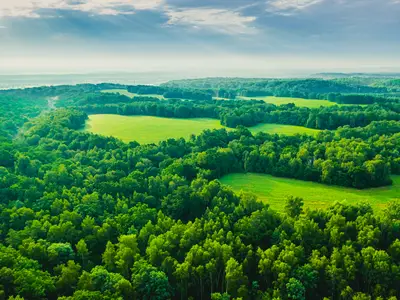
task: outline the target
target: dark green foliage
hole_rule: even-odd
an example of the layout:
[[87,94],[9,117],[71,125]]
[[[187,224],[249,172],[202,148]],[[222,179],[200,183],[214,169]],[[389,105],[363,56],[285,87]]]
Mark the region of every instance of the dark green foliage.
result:
[[162,85],[165,88],[208,89],[214,90],[221,89],[229,91],[233,91],[242,96],[254,97],[261,96],[268,96],[289,97],[313,99],[327,99],[329,93],[385,93],[389,91],[385,86],[375,86],[363,83],[349,81],[312,79],[290,79],[236,78],[207,78],[205,79],[183,80],[172,81]]
[[[371,108],[333,108],[316,110],[300,109],[290,105],[279,108],[251,101],[241,106],[232,100],[218,106],[214,102],[170,100],[161,105],[158,100],[140,100],[135,105],[120,97],[97,97],[98,88],[82,93],[73,88],[28,89],[27,93],[39,98],[41,90],[45,96],[61,90],[64,95],[81,94],[76,100],[66,96],[61,105],[73,104],[76,109],[54,109],[35,118],[41,111],[32,114],[37,103],[26,100],[19,111],[13,103],[12,113],[21,131],[15,139],[15,127],[0,143],[0,296],[5,299],[187,299],[368,299],[395,299],[399,297],[400,231],[400,203],[394,202],[381,214],[374,213],[369,205],[333,203],[328,210],[303,210],[301,198],[289,198],[285,213],[279,214],[250,195],[243,193],[237,195],[216,180],[227,173],[250,171],[360,188],[390,184],[390,174],[400,172],[398,121],[387,121],[399,115],[397,111],[376,104]],[[221,130],[207,131],[189,140],[170,140],[154,145],[125,144],[118,140],[79,132],[88,116],[77,103],[83,99],[94,102],[92,109],[119,109],[125,106],[150,113],[162,107],[180,115],[201,111],[225,117],[231,112],[244,120],[250,115],[255,118],[259,113],[287,122],[307,122],[312,112],[319,123],[326,122],[334,127],[341,123],[333,115],[352,124],[335,132],[322,132],[315,137],[297,135],[292,137],[263,134],[252,135],[244,126],[234,131]],[[363,128],[352,128],[359,124],[371,124]],[[369,118],[353,119],[358,113]],[[110,104],[116,99],[128,102]],[[383,122],[372,122],[376,117]]]

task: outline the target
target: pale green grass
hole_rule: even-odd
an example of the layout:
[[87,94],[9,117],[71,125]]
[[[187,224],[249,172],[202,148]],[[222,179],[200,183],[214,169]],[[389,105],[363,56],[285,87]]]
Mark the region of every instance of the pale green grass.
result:
[[259,100],[263,100],[264,102],[273,104],[278,105],[282,105],[292,103],[299,107],[317,108],[321,106],[332,106],[337,105],[336,103],[328,101],[329,100],[314,100],[298,98],[283,97],[279,97],[268,96],[264,97],[238,97],[238,99],[249,100],[254,99]]
[[162,100],[166,99],[161,95],[152,94],[140,95],[135,93],[131,93],[126,90],[120,89],[113,89],[109,90],[103,90],[100,92],[105,93],[112,93],[119,94],[127,96],[131,98],[133,98],[137,96],[142,97],[150,97],[157,98]]
[[106,115],[100,114],[98,115],[90,115],[85,130],[97,134],[108,136],[112,136],[120,139],[125,142],[136,141],[142,144],[154,143],[171,138],[183,138],[188,139],[192,134],[199,135],[203,130],[210,129],[219,129],[223,127],[217,119],[180,119],[164,118],[145,116],[134,116]]
[[314,135],[319,132],[320,132],[320,130],[307,128],[306,127],[296,126],[287,125],[275,124],[259,124],[255,126],[250,128],[249,128],[252,133],[255,134],[259,132],[264,132],[272,134],[282,134],[286,135],[305,134]]
[[220,181],[224,184],[231,186],[236,191],[242,191],[251,192],[258,196],[259,199],[271,205],[271,207],[279,211],[284,210],[285,201],[288,196],[300,197],[304,199],[305,207],[316,209],[319,208],[327,208],[336,201],[344,201],[349,204],[352,204],[364,201],[370,203],[374,209],[379,210],[383,209],[391,200],[400,199],[400,176],[391,176],[394,182],[393,186],[363,190],[334,186],[330,186],[317,183],[291,179],[274,177],[270,175],[249,173],[247,174],[231,174],[223,177]]
[[[128,116],[105,114],[100,114],[96,115],[90,115],[84,130],[97,134],[119,138],[125,142],[136,141],[142,144],[149,143],[154,143],[171,138],[189,138],[191,134],[199,135],[204,129],[218,129],[225,128],[228,130],[232,130],[221,125],[219,120],[203,118],[193,119],[178,119],[144,116]],[[276,133],[281,134],[292,135],[298,133],[314,134],[319,131],[303,127],[275,124],[260,124],[248,129],[253,133],[264,132],[274,134]]]

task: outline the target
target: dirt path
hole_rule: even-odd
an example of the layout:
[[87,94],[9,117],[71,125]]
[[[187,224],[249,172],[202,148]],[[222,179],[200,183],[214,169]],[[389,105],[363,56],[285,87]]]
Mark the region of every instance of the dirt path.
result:
[[59,100],[59,96],[54,96],[56,97],[52,97],[48,98],[48,107],[51,111],[52,110],[56,109],[55,102]]

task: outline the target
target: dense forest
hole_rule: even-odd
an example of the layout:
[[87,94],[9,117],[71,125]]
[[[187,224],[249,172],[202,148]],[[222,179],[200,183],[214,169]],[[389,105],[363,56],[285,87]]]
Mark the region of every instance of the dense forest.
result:
[[[277,106],[257,100],[213,100],[215,86],[204,86],[196,90],[196,86],[158,87],[148,86],[126,87],[119,85],[102,84],[35,88],[22,90],[0,91],[0,299],[159,299],[225,299],[356,299],[400,299],[400,202],[392,202],[381,212],[374,211],[368,203],[335,203],[327,210],[304,209],[302,198],[288,197],[284,212],[277,212],[251,194],[234,192],[217,179],[234,172],[255,172],[361,189],[390,185],[392,174],[400,174],[400,102],[395,98],[382,95],[379,86],[374,104],[324,107],[314,109],[297,107],[293,104]],[[157,144],[141,145],[135,142],[127,144],[117,139],[81,132],[90,113],[158,116],[180,118],[206,117],[219,119],[221,123],[236,130],[208,130],[189,139],[168,139]],[[315,136],[301,135],[289,136],[261,133],[254,135],[246,128],[259,123],[275,123],[305,126],[324,130]],[[138,95],[132,98],[116,94],[101,94],[102,89],[125,88]],[[247,82],[232,79],[228,85],[246,86]],[[333,93],[358,93],[344,86]],[[225,87],[227,98],[232,98],[231,88]],[[151,96],[164,94],[165,100]],[[297,85],[288,81],[287,86]]]
[[304,98],[309,99],[324,99],[339,103],[356,104],[369,104],[381,101],[384,94],[387,97],[400,97],[400,87],[399,80],[394,78],[383,80],[380,78],[359,78],[334,79],[329,80],[317,79],[273,79],[251,78],[246,79],[240,78],[213,78],[171,81],[163,85],[164,88],[198,89],[207,92],[214,91],[214,96],[230,98],[234,95],[249,97],[267,96],[286,97]]

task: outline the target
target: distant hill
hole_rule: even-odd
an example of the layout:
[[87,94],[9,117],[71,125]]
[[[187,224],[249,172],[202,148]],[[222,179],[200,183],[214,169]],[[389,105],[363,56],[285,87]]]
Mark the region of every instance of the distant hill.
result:
[[356,77],[361,78],[359,77],[366,78],[400,78],[400,73],[315,73],[317,74],[313,74],[309,77],[316,78],[314,77],[327,79],[344,78],[352,78]]

